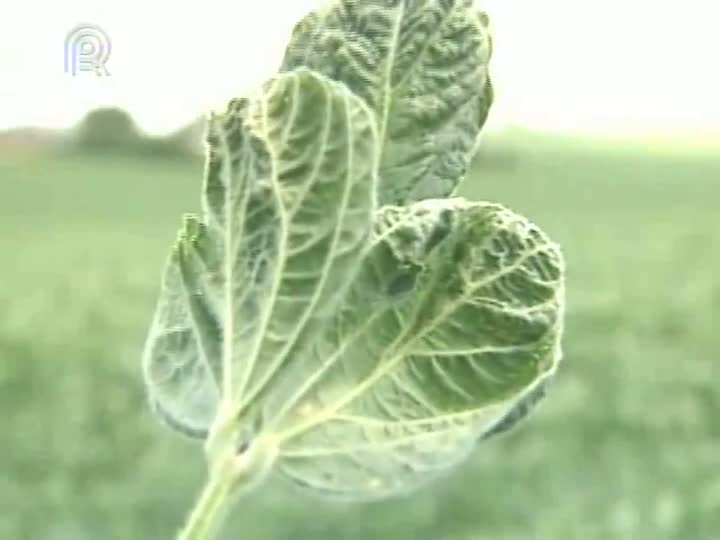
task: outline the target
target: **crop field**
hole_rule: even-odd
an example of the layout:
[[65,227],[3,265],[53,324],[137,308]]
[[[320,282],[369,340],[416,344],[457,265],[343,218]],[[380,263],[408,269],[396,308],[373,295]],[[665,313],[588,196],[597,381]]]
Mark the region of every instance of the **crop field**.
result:
[[[238,503],[223,538],[245,540],[711,540],[720,536],[720,154],[717,150],[650,148],[521,134],[489,143],[463,187],[464,197],[502,202],[540,224],[563,248],[568,264],[568,304],[563,364],[545,402],[514,431],[479,445],[471,461],[432,485],[405,498],[354,506],[313,499],[277,479]],[[171,538],[200,489],[205,471],[201,448],[162,427],[148,412],[142,385],[140,354],[156,298],[162,266],[183,214],[198,209],[202,163],[79,156],[22,158],[0,156],[0,540],[159,540]],[[495,148],[512,149],[506,160],[490,160]]]

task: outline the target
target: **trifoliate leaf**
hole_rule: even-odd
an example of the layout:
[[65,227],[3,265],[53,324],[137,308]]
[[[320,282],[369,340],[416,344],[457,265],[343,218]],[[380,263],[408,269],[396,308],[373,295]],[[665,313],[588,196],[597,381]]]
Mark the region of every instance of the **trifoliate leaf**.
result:
[[408,207],[387,207],[379,211],[372,245],[340,310],[299,360],[279,378],[263,404],[267,430],[275,435],[280,448],[279,469],[300,485],[322,493],[351,498],[376,498],[408,490],[463,460],[479,439],[494,430],[501,431],[528,412],[560,360],[563,307],[563,261],[557,246],[532,224],[501,206],[452,199],[423,201]]
[[381,150],[379,203],[398,204],[451,195],[464,176],[472,157],[480,130],[484,124],[493,100],[493,91],[488,74],[491,46],[487,15],[479,11],[474,0],[340,0],[307,16],[295,27],[282,67],[285,71],[306,66],[346,85],[369,104],[378,122]]
[[377,140],[375,120],[366,105],[343,86],[303,68],[274,78],[255,99],[233,101],[226,114],[210,119],[203,219],[188,216],[166,267],[160,298],[145,350],[144,367],[151,402],[170,425],[189,435],[205,435],[216,416],[220,402],[241,411],[270,386],[300,346],[300,336],[309,339],[316,320],[331,316],[360,262],[371,234],[376,202]]
[[228,499],[259,484],[273,470],[310,492],[352,499],[378,499],[410,490],[461,463],[480,441],[507,430],[524,418],[543,397],[561,359],[564,301],[564,267],[560,250],[539,228],[501,205],[443,198],[453,194],[466,172],[494,96],[487,69],[491,51],[487,17],[476,8],[474,0],[337,0],[306,17],[295,29],[280,72],[253,97],[233,100],[224,114],[210,116],[202,217],[187,215],[166,265],[160,296],[144,352],[144,369],[150,402],[160,418],[182,434],[204,440],[209,468],[208,485],[182,536],[188,538],[207,533]]

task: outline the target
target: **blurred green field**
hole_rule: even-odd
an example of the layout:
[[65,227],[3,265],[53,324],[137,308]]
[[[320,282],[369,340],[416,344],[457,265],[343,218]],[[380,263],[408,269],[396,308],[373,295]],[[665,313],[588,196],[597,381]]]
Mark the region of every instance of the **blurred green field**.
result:
[[[250,540],[624,540],[710,540],[720,537],[720,335],[720,152],[693,150],[674,151],[518,135],[505,141],[489,140],[488,151],[510,144],[513,159],[498,164],[481,158],[463,190],[466,196],[503,202],[537,222],[565,247],[569,276],[564,364],[548,398],[530,419],[509,434],[483,443],[467,466],[408,498],[354,506],[325,503],[300,494],[276,480],[240,503],[223,538]],[[150,416],[144,400],[139,361],[145,332],[154,305],[162,264],[183,214],[198,208],[202,164],[77,157],[0,158],[0,523],[0,539],[57,540],[170,539],[199,491],[204,471],[200,448],[163,428]]]

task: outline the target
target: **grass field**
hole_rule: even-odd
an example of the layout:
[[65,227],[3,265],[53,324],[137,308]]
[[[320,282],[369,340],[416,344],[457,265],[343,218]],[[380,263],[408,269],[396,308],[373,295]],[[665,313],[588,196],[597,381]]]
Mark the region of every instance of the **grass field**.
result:
[[[503,202],[537,222],[564,246],[569,272],[565,362],[546,402],[513,432],[479,446],[471,463],[427,489],[404,499],[350,507],[316,501],[275,480],[238,505],[224,538],[243,540],[712,540],[720,536],[720,388],[720,152],[649,150],[565,139],[511,138],[515,159],[503,168],[478,166],[463,188],[465,196]],[[201,449],[159,426],[146,410],[138,361],[157,291],[161,267],[183,213],[198,208],[201,164],[73,157],[69,158],[0,158],[0,506],[0,539],[59,540],[170,539],[196,495],[204,473]]]

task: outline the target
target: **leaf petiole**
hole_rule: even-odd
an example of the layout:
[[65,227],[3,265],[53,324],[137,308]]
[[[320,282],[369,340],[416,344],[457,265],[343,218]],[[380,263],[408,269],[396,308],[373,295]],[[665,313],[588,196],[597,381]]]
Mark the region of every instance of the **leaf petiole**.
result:
[[213,475],[208,481],[188,519],[186,526],[178,535],[178,540],[211,540],[215,538],[224,520],[232,498],[234,480],[231,475]]

